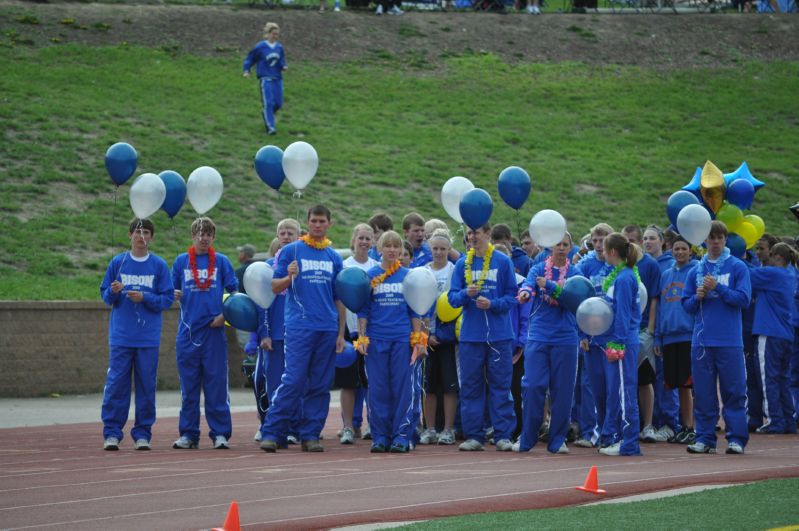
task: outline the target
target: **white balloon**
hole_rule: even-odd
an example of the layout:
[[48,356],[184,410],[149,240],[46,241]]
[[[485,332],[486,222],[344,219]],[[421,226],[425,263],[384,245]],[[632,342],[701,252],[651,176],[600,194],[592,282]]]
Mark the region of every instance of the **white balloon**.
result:
[[693,245],[701,245],[706,239],[710,233],[711,225],[711,218],[709,213],[703,206],[696,204],[690,204],[681,209],[677,218],[677,229],[682,236]]
[[643,315],[647,306],[648,300],[648,293],[646,288],[643,282],[639,282],[638,288],[639,304],[641,314]]
[[599,297],[591,297],[582,302],[579,306],[576,313],[576,319],[579,327],[584,333],[593,336],[604,334],[611,326],[614,319],[612,306],[603,298]]
[[314,177],[318,169],[319,163],[317,152],[310,144],[302,141],[298,141],[289,145],[284,152],[282,162],[283,170],[288,181],[298,190],[303,190],[311,181]]
[[222,196],[223,188],[223,182],[222,177],[216,169],[206,166],[195,169],[190,175],[187,182],[187,197],[192,206],[199,215],[203,215],[216,205]]
[[136,178],[130,189],[129,198],[131,207],[136,217],[142,219],[147,218],[158,211],[166,198],[166,188],[159,176],[153,173],[145,173]]
[[403,280],[403,292],[406,302],[411,308],[415,312],[420,315],[425,315],[432,307],[438,298],[437,283],[435,276],[431,270],[423,267],[418,267],[410,270]]
[[458,223],[464,223],[460,213],[460,203],[461,199],[465,193],[475,188],[474,184],[467,178],[459,176],[455,176],[446,181],[442,188],[441,195],[441,201],[444,208],[448,215]]
[[547,210],[537,212],[531,220],[529,227],[529,233],[534,242],[540,246],[546,248],[554,246],[563,240],[566,233],[566,221],[560,213],[554,210]]
[[275,298],[271,285],[274,271],[270,265],[265,262],[254,262],[248,266],[244,273],[243,278],[244,289],[246,293],[257,305],[263,309],[269,309]]

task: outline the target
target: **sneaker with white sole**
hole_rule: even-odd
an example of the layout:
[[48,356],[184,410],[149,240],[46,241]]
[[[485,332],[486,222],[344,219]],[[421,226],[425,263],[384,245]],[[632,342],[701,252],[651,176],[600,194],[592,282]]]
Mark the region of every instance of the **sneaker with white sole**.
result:
[[213,447],[215,449],[229,449],[229,445],[228,441],[226,437],[222,435],[217,435],[214,440]]
[[620,456],[620,449],[621,443],[617,441],[617,443],[607,446],[603,448],[600,448],[599,453],[604,455],[611,456]]
[[147,451],[151,450],[151,445],[149,440],[145,439],[142,438],[135,441],[134,446],[135,450],[143,451]]
[[695,442],[694,444],[689,445],[686,449],[688,453],[697,454],[716,454],[716,447],[711,447],[701,442]]
[[362,439],[365,440],[371,440],[372,438],[371,432],[369,427],[367,427],[363,432]]
[[119,451],[119,440],[115,437],[109,437],[104,440],[103,450],[108,451]]
[[496,442],[496,451],[507,452],[513,451],[512,450],[513,445],[509,439],[501,439]]
[[376,9],[375,14],[379,16],[383,14],[384,10],[383,5],[381,4],[379,4]]
[[582,448],[593,448],[594,444],[590,441],[586,439],[581,437],[574,442],[574,446]]
[[657,442],[656,432],[651,424],[644,427],[640,434],[640,440],[645,443],[653,443]]
[[669,425],[665,425],[655,432],[655,438],[657,442],[665,442],[674,437],[675,433],[673,429]]
[[288,435],[286,438],[286,443],[290,445],[294,445],[299,444],[299,441],[297,437],[293,435]]
[[253,440],[256,442],[260,442],[262,439],[262,435],[260,429],[254,434]]
[[558,450],[554,453],[559,454],[569,454],[569,450],[565,442],[558,448]]
[[742,445],[736,442],[729,442],[728,447],[725,453],[731,455],[740,455],[744,453],[744,449]]
[[346,426],[342,431],[340,438],[340,443],[343,444],[350,445],[354,444],[354,430]]
[[188,437],[183,434],[180,438],[173,443],[173,449],[198,449],[198,443],[192,440]]
[[451,445],[455,444],[456,439],[454,429],[450,428],[442,431],[439,435],[437,441],[438,445]]
[[436,443],[438,439],[437,433],[435,429],[429,428],[423,431],[419,439],[419,445],[428,445]]
[[388,12],[389,14],[396,15],[400,15],[404,14],[404,10],[403,12],[398,6],[393,6]]
[[459,445],[459,451],[484,451],[484,445],[478,441],[474,439],[468,439]]
[[512,451],[518,453],[522,452],[521,451],[520,444],[520,440],[518,440],[512,444]]

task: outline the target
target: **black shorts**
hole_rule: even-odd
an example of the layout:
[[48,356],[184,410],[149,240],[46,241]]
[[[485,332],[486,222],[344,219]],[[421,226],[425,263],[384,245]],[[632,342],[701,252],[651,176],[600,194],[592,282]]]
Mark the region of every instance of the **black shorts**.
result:
[[366,388],[368,385],[365,368],[365,360],[363,355],[358,354],[354,363],[348,367],[342,368],[335,367],[334,388],[345,389],[351,389]]
[[428,347],[428,356],[423,360],[424,372],[423,388],[426,393],[438,393],[459,392],[459,387],[456,356],[456,345],[453,341],[452,343],[442,343],[435,347]]
[[656,380],[656,375],[655,371],[652,366],[648,361],[644,361],[639,365],[638,370],[638,385],[641,386],[652,384],[654,384]]
[[691,357],[691,342],[679,342],[668,344],[663,346],[663,355],[664,377],[665,386],[669,389],[684,388],[692,388]]

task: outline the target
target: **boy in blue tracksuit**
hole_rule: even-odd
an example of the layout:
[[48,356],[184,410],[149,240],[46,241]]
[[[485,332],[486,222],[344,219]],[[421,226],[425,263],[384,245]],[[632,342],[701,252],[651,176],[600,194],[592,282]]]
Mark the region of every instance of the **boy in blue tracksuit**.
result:
[[472,247],[466,256],[460,258],[456,264],[448,297],[450,305],[455,308],[464,307],[458,356],[459,363],[461,418],[466,441],[459,446],[460,451],[482,451],[485,440],[483,427],[487,382],[489,393],[489,409],[497,451],[512,451],[511,436],[516,424],[511,393],[513,344],[514,340],[509,313],[511,306],[515,304],[516,286],[514,268],[510,258],[494,250],[490,242],[490,224],[466,231]]
[[172,278],[176,300],[180,301],[181,315],[176,341],[177,368],[179,373],[182,399],[179,422],[180,438],[173,443],[174,449],[186,449],[197,448],[200,432],[200,391],[204,396],[205,415],[209,426],[209,434],[215,449],[227,449],[232,427],[228,394],[228,361],[224,324],[225,320],[222,311],[224,290],[233,293],[238,289],[238,283],[233,266],[228,258],[214,249],[215,225],[210,218],[200,217],[193,222],[191,228],[193,244],[189,250],[176,258],[172,268]]
[[325,450],[318,441],[329,411],[330,393],[335,367],[335,354],[344,349],[345,319],[345,308],[336,295],[334,287],[336,277],[343,268],[342,258],[332,247],[326,235],[332,222],[330,212],[325,206],[317,205],[308,211],[308,234],[283,248],[275,266],[272,289],[277,294],[289,289],[286,299],[284,349],[285,366],[280,385],[270,397],[271,403],[261,430],[261,449],[274,454],[279,446],[284,446],[291,421],[302,401],[299,431],[303,451],[320,452]]
[[156,231],[151,220],[135,218],[129,225],[130,250],[116,256],[111,260],[100,288],[102,300],[112,308],[109,324],[109,365],[103,397],[102,410],[104,450],[117,450],[129,412],[132,375],[135,382],[135,423],[131,432],[136,450],[150,450],[151,428],[156,419],[155,398],[159,349],[162,324],[162,311],[170,307],[175,297],[167,264],[162,258],[149,252],[148,247]]
[[427,336],[421,333],[421,319],[406,303],[403,293],[403,282],[409,270],[400,266],[399,257],[403,244],[399,234],[393,231],[388,231],[382,234],[377,246],[382,256],[381,265],[374,267],[368,271],[372,289],[370,300],[358,314],[358,333],[357,348],[360,353],[366,355],[366,369],[370,384],[367,400],[372,441],[371,453],[407,453],[412,446],[416,425],[415,395],[418,391],[421,369],[420,357],[425,350]]
[[749,305],[751,296],[749,270],[739,259],[732,257],[726,247],[727,228],[722,222],[713,221],[706,243],[708,252],[689,273],[682,300],[684,309],[695,316],[692,344],[692,378],[694,383],[696,442],[687,448],[689,453],[715,453],[716,441],[715,429],[719,414],[717,388],[719,383],[721,393],[728,445],[727,454],[742,454],[748,440],[746,401],[746,377],[743,351],[741,310]]
[[424,232],[425,220],[420,214],[413,212],[404,216],[402,224],[405,240],[410,243],[413,251],[411,257],[410,268],[421,267],[433,261],[432,252],[424,237]]
[[795,408],[789,387],[790,361],[793,343],[793,296],[796,290],[795,253],[786,243],[779,243],[770,248],[769,266],[754,269],[750,271],[752,291],[756,297],[753,327],[753,332],[757,337],[757,355],[761,372],[764,401],[764,413],[768,420],[757,431],[761,433],[797,433],[796,422],[794,418]]
[[264,27],[264,40],[260,41],[248,54],[243,63],[243,76],[247,78],[253,65],[256,65],[256,73],[259,81],[263,110],[263,118],[269,135],[276,135],[275,114],[283,105],[283,89],[282,72],[287,69],[284,47],[277,41],[281,32],[277,23],[269,22]]
[[566,279],[577,274],[575,268],[570,266],[567,253],[572,246],[571,236],[567,234],[553,249],[551,257],[531,269],[519,292],[519,302],[534,299],[534,309],[530,318],[524,356],[523,399],[522,411],[524,416],[521,436],[516,449],[521,452],[527,451],[535,446],[543,419],[545,400],[549,392],[551,411],[547,450],[552,453],[568,453],[566,439],[570,421],[570,411],[574,392],[578,361],[578,339],[575,315],[559,305],[557,301]]

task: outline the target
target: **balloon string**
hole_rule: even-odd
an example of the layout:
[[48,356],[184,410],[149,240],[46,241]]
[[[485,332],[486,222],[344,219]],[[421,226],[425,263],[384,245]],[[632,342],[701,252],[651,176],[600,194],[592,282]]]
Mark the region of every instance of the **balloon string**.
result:
[[190,343],[196,347],[201,347],[203,342],[197,343],[193,340],[192,335],[191,327],[185,322],[183,310],[181,302],[179,300],[178,305],[180,313],[179,317],[180,321],[180,324],[184,326],[188,329],[189,333],[189,339]]
[[119,186],[117,185],[114,190],[113,195],[112,220],[110,228],[110,238],[111,256],[114,257],[114,228],[116,220],[116,216],[117,194]]
[[515,212],[517,234],[517,236],[520,242],[521,242],[522,238],[521,223],[520,210],[517,209]]

